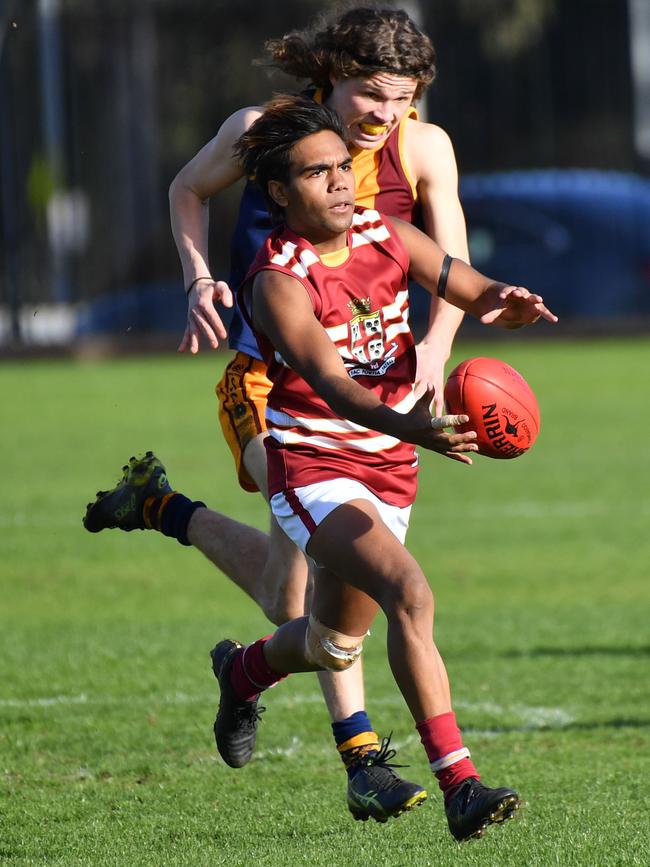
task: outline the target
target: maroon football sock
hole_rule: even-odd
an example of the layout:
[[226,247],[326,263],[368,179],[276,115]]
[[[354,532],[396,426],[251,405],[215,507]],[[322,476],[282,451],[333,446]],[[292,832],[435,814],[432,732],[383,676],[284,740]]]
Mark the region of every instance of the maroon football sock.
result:
[[262,691],[274,685],[287,676],[287,673],[279,673],[270,668],[264,656],[264,645],[271,636],[266,636],[241,650],[237,655],[231,669],[230,679],[234,692],[241,701],[249,701],[255,698]]
[[469,756],[469,751],[463,746],[461,734],[456,722],[455,713],[449,712],[427,719],[415,726],[418,731],[429,760],[431,768],[438,780],[440,788],[446,796],[457,786],[469,777],[480,778],[478,773]]

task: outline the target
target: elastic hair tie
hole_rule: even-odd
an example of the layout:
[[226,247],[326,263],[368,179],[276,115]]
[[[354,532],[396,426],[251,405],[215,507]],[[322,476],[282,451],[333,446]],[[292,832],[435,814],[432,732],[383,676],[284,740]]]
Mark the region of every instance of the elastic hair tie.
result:
[[194,279],[187,288],[186,291],[186,295],[189,295],[190,291],[191,291],[195,284],[202,280],[208,280],[213,281],[213,278],[209,276],[205,276],[203,277],[199,277]]

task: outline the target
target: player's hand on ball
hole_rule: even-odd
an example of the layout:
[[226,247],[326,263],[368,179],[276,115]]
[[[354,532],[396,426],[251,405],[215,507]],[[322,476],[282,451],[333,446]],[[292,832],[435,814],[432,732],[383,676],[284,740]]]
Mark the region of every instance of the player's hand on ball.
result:
[[469,422],[469,417],[465,415],[444,415],[439,417],[431,416],[430,425],[435,434],[431,440],[431,445],[426,444],[426,447],[455,460],[471,465],[473,461],[468,452],[478,452],[478,446],[474,441],[477,436],[476,431],[469,431],[462,433],[455,433],[449,434],[444,432],[444,428],[452,428]]
[[447,433],[444,429],[467,423],[470,418],[466,415],[445,415],[438,417],[432,415],[434,404],[434,396],[431,391],[420,398],[411,411],[405,417],[414,425],[409,434],[402,437],[406,441],[411,442],[460,462],[472,465],[471,452],[477,452],[478,447],[474,441],[477,435],[474,430],[461,433]]
[[491,309],[480,317],[480,321],[484,324],[492,324],[511,329],[518,328],[536,322],[540,317],[552,323],[556,323],[559,318],[544,305],[542,296],[532,293],[523,287],[505,286],[494,284],[485,291],[483,298],[484,304]]
[[219,302],[228,308],[233,306],[233,295],[227,283],[206,278],[195,282],[188,294],[188,311],[186,328],[178,349],[179,353],[189,350],[193,355],[199,351],[202,336],[213,350],[219,346],[219,341],[225,340],[227,336],[227,331],[215,307],[215,303]]

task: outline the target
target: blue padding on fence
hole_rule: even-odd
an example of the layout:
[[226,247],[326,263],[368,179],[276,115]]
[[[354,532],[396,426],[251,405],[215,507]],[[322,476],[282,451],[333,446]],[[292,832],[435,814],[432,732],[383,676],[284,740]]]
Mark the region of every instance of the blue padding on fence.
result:
[[637,175],[587,170],[541,170],[465,176],[461,183],[461,198],[466,215],[472,260],[475,267],[490,276],[537,291],[559,315],[583,319],[650,315],[650,180]]

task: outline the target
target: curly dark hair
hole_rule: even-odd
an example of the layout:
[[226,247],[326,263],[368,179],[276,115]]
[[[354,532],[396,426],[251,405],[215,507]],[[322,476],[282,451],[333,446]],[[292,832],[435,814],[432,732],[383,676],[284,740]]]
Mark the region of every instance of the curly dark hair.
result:
[[268,63],[297,78],[307,80],[319,87],[330,88],[330,74],[342,78],[368,77],[380,71],[416,79],[418,83],[414,96],[417,100],[435,77],[435,54],[431,41],[403,10],[366,5],[353,8],[331,21],[321,19],[313,28],[303,31],[293,31],[280,38],[267,41],[264,46],[269,56]]
[[335,111],[303,95],[277,94],[264,107],[264,111],[239,138],[233,146],[233,152],[248,176],[253,177],[263,192],[271,214],[276,218],[282,218],[282,210],[268,194],[268,182],[273,179],[287,184],[290,178],[291,152],[294,145],[307,136],[326,130],[332,131],[345,141],[346,131],[342,120]]

